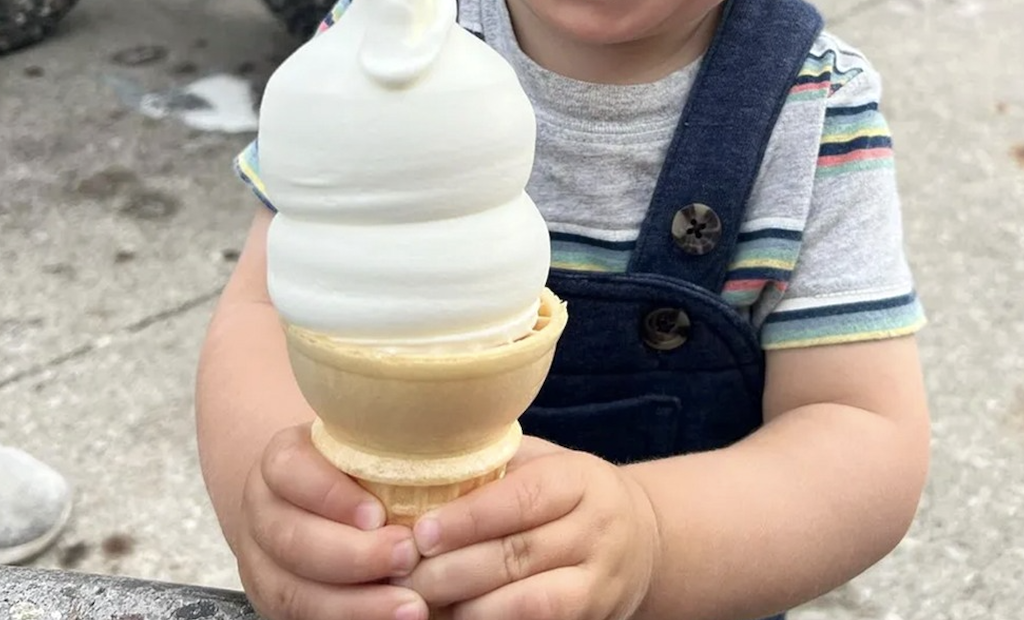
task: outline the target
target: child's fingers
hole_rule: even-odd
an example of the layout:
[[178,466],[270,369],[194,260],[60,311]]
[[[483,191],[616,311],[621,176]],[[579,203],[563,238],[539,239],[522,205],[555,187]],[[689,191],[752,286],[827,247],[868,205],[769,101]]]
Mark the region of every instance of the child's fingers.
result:
[[478,597],[520,580],[562,567],[573,566],[583,561],[592,545],[593,532],[585,530],[571,519],[562,519],[528,531],[490,540],[446,553],[422,561],[409,577],[397,582],[418,591],[431,605],[446,606]]
[[363,531],[308,512],[278,497],[254,475],[247,486],[243,501],[249,531],[253,540],[278,566],[300,577],[329,584],[356,584],[409,574],[420,559],[408,527],[386,527],[371,531]]
[[262,474],[267,485],[276,495],[305,510],[331,520],[367,530],[379,528],[385,523],[385,512],[380,502],[351,478],[335,468],[317,452],[310,439],[309,424],[283,430],[272,439],[264,453],[261,465]]
[[427,610],[422,598],[412,590],[384,585],[335,586],[303,579],[276,564],[254,544],[250,542],[239,558],[239,572],[248,597],[262,617],[277,620],[393,620],[399,608],[408,605],[419,611],[419,615],[407,616],[414,619],[426,620]]
[[594,617],[587,611],[594,603],[586,572],[578,567],[566,567],[538,574],[524,580],[518,581],[477,598],[453,607],[454,620],[568,620],[575,618]]
[[570,458],[546,458],[534,462],[509,473],[504,478],[484,486],[429,513],[418,521],[414,529],[417,544],[423,556],[428,557],[477,543],[529,530],[562,517],[572,511],[581,500],[584,488],[582,477]]

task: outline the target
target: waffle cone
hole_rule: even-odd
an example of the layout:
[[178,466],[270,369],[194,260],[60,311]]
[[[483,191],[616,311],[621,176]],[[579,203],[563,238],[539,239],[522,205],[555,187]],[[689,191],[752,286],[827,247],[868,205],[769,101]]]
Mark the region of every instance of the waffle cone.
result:
[[517,420],[535,398],[548,373],[557,342],[567,322],[566,306],[550,290],[543,290],[536,328],[527,336],[510,344],[481,351],[446,355],[386,353],[371,348],[345,345],[328,336],[293,325],[285,324],[289,357],[298,385],[317,416],[312,432],[313,445],[334,465],[351,476],[380,499],[387,510],[388,522],[411,526],[420,515],[504,475],[506,465],[518,449],[523,434]]
[[388,523],[403,525],[412,528],[419,517],[432,509],[451,501],[487,483],[502,478],[505,472],[505,465],[492,472],[463,481],[445,485],[424,486],[396,485],[360,480],[360,484],[380,499],[387,508]]
[[438,459],[430,459],[362,453],[332,437],[322,419],[317,419],[313,426],[312,437],[314,445],[332,464],[354,477],[358,483],[380,499],[387,512],[387,523],[412,527],[418,518],[430,510],[457,498],[484,484],[501,478],[505,472],[505,466],[514,454],[521,440],[521,431],[518,422],[513,422],[506,436],[480,450]]

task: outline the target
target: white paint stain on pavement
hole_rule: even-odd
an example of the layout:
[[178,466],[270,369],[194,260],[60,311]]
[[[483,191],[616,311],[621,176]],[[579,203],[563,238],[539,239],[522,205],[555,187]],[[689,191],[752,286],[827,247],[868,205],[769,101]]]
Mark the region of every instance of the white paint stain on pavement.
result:
[[145,114],[158,118],[175,116],[189,126],[199,130],[232,133],[254,132],[258,126],[258,118],[254,108],[254,102],[249,82],[241,78],[227,74],[215,74],[195,81],[181,89],[166,93],[151,93],[143,96],[139,108]]
[[251,87],[249,81],[233,75],[220,73],[201,78],[185,86],[157,92],[144,93],[137,83],[121,76],[108,76],[107,81],[115,90],[123,103],[152,118],[176,118],[192,128],[211,132],[238,133],[255,132],[259,124]]
[[185,92],[206,101],[209,107],[183,111],[179,115],[183,122],[194,128],[206,131],[218,131],[230,133],[252,132],[257,130],[258,124],[251,87],[248,81],[231,75],[217,74],[197,81],[186,87]]

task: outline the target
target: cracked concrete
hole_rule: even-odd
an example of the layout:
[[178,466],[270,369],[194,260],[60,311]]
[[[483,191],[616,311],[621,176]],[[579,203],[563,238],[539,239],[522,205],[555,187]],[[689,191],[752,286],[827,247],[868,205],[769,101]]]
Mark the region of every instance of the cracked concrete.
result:
[[46,361],[13,372],[7,376],[0,378],[0,389],[31,379],[52,371],[65,364],[109,346],[118,339],[123,339],[133,334],[140,332],[153,325],[165,322],[179,315],[205,305],[219,297],[221,289],[218,285],[216,289],[183,302],[165,310],[162,310],[125,326],[115,333],[99,336],[94,341],[83,344]]
[[[151,120],[123,107],[124,84],[163,91],[210,73],[227,72],[247,77],[257,89],[293,45],[255,0],[154,0],[144,3],[91,0],[77,7],[51,42],[0,60],[0,436],[0,442],[25,447],[67,474],[77,489],[75,518],[61,539],[36,565],[231,588],[239,587],[232,559],[220,536],[199,475],[192,416],[193,373],[202,336],[215,298],[231,268],[257,201],[231,176],[230,158],[250,137],[200,133],[169,119]],[[792,614],[798,620],[1018,620],[1024,599],[1024,528],[1019,524],[1024,505],[1024,297],[1015,291],[1024,271],[1024,65],[1010,61],[1024,39],[1024,0],[819,0],[834,30],[869,55],[886,78],[885,110],[895,131],[909,250],[932,325],[921,339],[935,423],[932,478],[913,531],[894,554],[857,580]]]

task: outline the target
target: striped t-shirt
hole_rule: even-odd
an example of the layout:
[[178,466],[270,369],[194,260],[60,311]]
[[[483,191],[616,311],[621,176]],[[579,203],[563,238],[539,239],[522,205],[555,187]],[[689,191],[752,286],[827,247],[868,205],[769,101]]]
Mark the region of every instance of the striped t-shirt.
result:
[[[824,32],[814,44],[776,124],[746,210],[738,242],[721,296],[757,328],[764,349],[791,348],[896,337],[916,332],[925,322],[904,252],[891,137],[879,107],[880,79],[865,57],[834,36]],[[547,220],[552,239],[552,266],[574,270],[625,272],[674,131],[699,65],[699,61],[651,84],[616,86],[579,82],[542,69],[519,48],[504,0],[460,0],[460,24],[479,35],[511,63],[535,108],[538,124],[535,165],[527,190]],[[259,179],[258,153],[255,142],[238,157],[235,168],[269,206],[272,202]],[[342,15],[350,0],[342,0],[320,26],[323,31]]]

